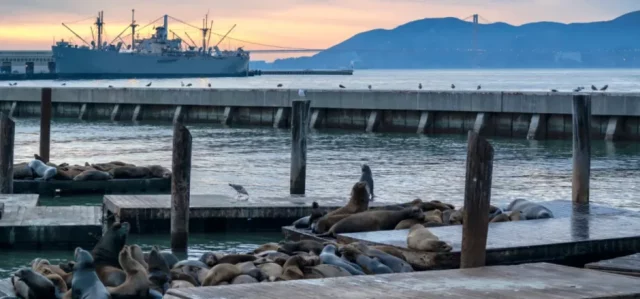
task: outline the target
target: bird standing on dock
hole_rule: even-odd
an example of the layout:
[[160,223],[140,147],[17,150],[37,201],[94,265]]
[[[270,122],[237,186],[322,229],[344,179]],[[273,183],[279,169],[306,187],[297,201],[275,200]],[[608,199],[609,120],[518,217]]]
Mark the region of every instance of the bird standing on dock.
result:
[[235,190],[236,190],[238,194],[238,198],[241,199],[248,200],[249,195],[245,188],[243,186],[235,184],[229,183],[229,187],[230,186]]
[[152,82],[150,82],[145,86],[150,87],[152,84]]
[[593,84],[591,87],[591,88],[593,91],[597,91],[598,90],[597,87],[596,88]]
[[193,85],[190,83],[189,83],[185,86],[190,87]]
[[278,84],[277,87],[279,88],[283,86],[283,84]]
[[606,85],[599,90],[601,91],[606,91],[608,89],[608,85]]
[[66,86],[66,83],[63,83],[60,85],[65,86]]
[[455,85],[453,84],[451,84],[451,89],[455,89]]
[[344,85],[340,84],[339,87],[339,88],[343,89],[346,88]]
[[299,97],[304,98],[305,96],[305,91],[303,89],[299,89],[298,94]]
[[580,92],[581,91],[580,87],[578,87],[572,91],[576,92]]
[[181,80],[181,86],[184,87],[185,85]]
[[481,85],[478,85],[477,88],[477,90],[481,90]]
[[421,83],[419,83],[418,88],[421,90],[423,87]]
[[371,90],[372,89],[372,85],[368,85],[368,89]]
[[211,87],[211,83],[208,83],[208,87],[210,88]]
[[555,92],[554,93],[559,91],[555,89],[551,89],[551,92]]
[[113,86],[111,85],[109,85],[108,88],[113,88]]

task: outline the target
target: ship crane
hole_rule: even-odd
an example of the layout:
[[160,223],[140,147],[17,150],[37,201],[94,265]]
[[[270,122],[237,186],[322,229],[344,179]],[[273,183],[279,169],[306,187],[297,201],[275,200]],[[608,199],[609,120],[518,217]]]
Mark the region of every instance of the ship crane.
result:
[[226,33],[214,47],[214,48],[218,46],[231,32],[236,26],[236,24],[234,24],[230,30]]
[[196,44],[193,40],[186,31],[185,33],[186,35],[192,43],[193,47],[196,48],[197,48]]

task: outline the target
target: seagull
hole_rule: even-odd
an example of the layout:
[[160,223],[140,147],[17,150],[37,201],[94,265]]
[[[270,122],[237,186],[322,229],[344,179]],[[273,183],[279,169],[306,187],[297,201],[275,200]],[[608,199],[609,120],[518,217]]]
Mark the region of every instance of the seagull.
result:
[[451,84],[451,88],[454,89],[455,89],[455,85],[453,84]]
[[243,194],[248,196],[248,193],[243,186],[235,184],[229,183],[229,187],[230,186],[234,189],[240,194]]
[[113,86],[111,85],[109,85],[108,88],[113,88]]
[[368,85],[368,89],[371,90],[372,88],[372,86],[370,85]]
[[344,85],[340,84],[339,87],[343,89],[346,88]]
[[66,86],[66,83],[63,83],[60,85],[65,86]]
[[478,85],[477,88],[477,90],[481,90],[481,85]]
[[13,86],[17,86],[19,84],[16,82],[14,82]]
[[577,88],[572,91],[576,92],[580,92],[581,91],[580,87]]
[[559,91],[555,89],[551,89],[551,92],[557,92]]
[[148,87],[152,85],[152,82],[149,82],[146,86]]
[[184,87],[185,85],[181,80],[181,86]]
[[12,83],[8,83],[9,86],[13,86]]
[[599,90],[601,91],[606,91],[608,89],[608,85],[606,85]]
[[208,87],[211,87],[211,83],[208,83]]
[[185,86],[190,87],[193,85],[190,83],[189,83]]
[[418,88],[421,90],[423,86],[421,85],[423,84],[419,83]]
[[282,87],[284,85],[282,84],[278,84],[277,87]]
[[592,84],[591,88],[593,91],[597,91],[598,89],[593,85]]

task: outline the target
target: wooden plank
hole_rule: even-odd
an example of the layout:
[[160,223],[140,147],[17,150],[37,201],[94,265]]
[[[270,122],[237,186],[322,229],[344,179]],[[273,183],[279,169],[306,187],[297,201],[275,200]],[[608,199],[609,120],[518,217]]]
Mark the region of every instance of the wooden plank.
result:
[[630,255],[591,263],[584,266],[587,268],[596,270],[609,271],[617,273],[638,276],[640,276],[640,253]]
[[116,179],[105,181],[72,181],[54,180],[46,181],[24,180],[14,180],[14,193],[24,193],[46,195],[52,195],[57,193],[64,194],[125,194],[129,193],[164,194],[170,193],[171,187],[171,180],[163,178],[153,178],[151,179]]
[[233,298],[399,298],[574,298],[622,298],[640,295],[639,279],[601,272],[544,263],[511,266],[482,267],[469,269],[419,272],[382,275],[369,275],[322,279],[302,280],[272,283],[235,285],[179,289],[170,289],[164,298],[200,299]]

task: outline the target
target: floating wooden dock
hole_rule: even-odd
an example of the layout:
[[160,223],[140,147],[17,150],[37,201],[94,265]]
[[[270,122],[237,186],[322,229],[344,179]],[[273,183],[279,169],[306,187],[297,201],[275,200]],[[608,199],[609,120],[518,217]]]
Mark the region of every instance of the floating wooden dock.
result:
[[[290,225],[299,218],[310,215],[312,201],[318,202],[321,208],[327,211],[335,209],[344,205],[346,201],[333,198],[307,197],[298,197],[294,196],[284,197],[260,198],[255,201],[239,201],[232,197],[217,195],[190,195],[190,221],[189,228],[190,232],[251,231],[278,231],[284,226]],[[103,217],[110,223],[114,221],[126,221],[130,223],[132,232],[137,233],[170,232],[170,195],[105,195],[103,203]],[[383,206],[378,203],[372,203],[372,207]]]
[[170,289],[163,298],[168,299],[178,299],[291,298],[418,298],[522,298],[634,298],[640,295],[640,280],[630,277],[545,263],[511,266],[500,266],[469,269],[420,272],[380,275],[371,275],[265,283],[192,288]]
[[8,297],[15,296],[15,292],[13,288],[13,286],[10,279],[1,279],[0,282],[0,297],[5,296],[10,296]]
[[54,180],[46,181],[24,180],[14,180],[14,193],[22,193],[37,194],[47,196],[77,194],[138,194],[142,193],[147,194],[167,194],[171,192],[171,179],[156,178],[150,179],[115,179],[104,181],[76,181]]
[[585,268],[602,271],[613,273],[640,277],[640,253],[630,255],[591,263],[585,265]]
[[[635,212],[605,207],[592,204],[588,213],[579,207],[574,214],[571,201],[552,201],[541,203],[552,210],[556,218],[551,219],[496,223],[490,223],[487,244],[487,265],[504,265],[537,262],[550,262],[581,266],[586,263],[640,252],[640,214]],[[408,230],[379,231],[344,234],[338,235],[337,241],[342,243],[359,242],[371,245],[390,245],[402,250],[408,260],[414,268],[423,270],[459,268],[462,233],[462,225],[429,228],[432,233],[453,246],[451,253],[437,253],[417,252],[408,249],[406,241]],[[287,239],[312,239],[317,238],[307,230],[297,230],[291,227],[287,227],[282,229]]]
[[83,206],[51,207],[38,207],[38,195],[30,194],[5,194],[0,196],[0,202],[5,203],[5,212],[0,222],[0,248],[20,248],[33,249],[48,248],[72,249],[78,246],[93,246],[102,234],[101,212],[99,207]]

